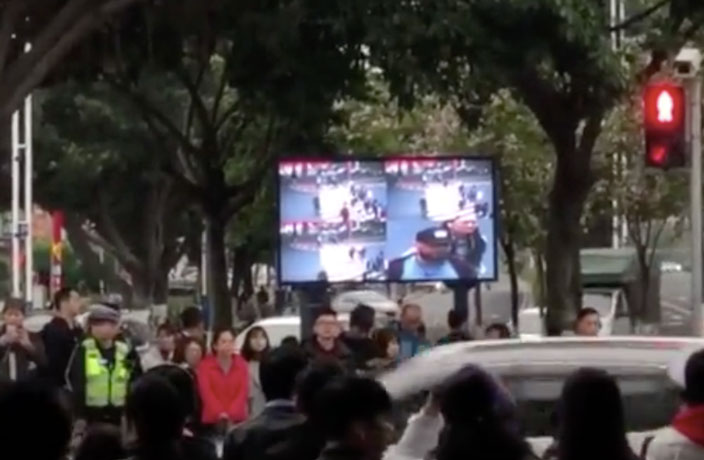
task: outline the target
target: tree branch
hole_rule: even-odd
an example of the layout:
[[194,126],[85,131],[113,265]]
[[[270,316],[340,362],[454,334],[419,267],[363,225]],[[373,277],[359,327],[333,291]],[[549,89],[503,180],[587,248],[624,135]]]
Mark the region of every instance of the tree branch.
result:
[[120,234],[109,212],[109,206],[106,200],[104,193],[99,189],[97,193],[100,220],[99,225],[106,237],[114,251],[115,256],[119,258],[125,267],[138,271],[143,269],[143,265],[126,243]]
[[660,0],[659,2],[644,10],[637,13],[618,24],[609,27],[609,32],[613,32],[628,28],[630,26],[647,18],[665,6],[669,4],[673,0]]
[[0,93],[0,119],[11,115],[31,91],[43,81],[46,77],[75,46],[81,40],[107,17],[141,0],[108,0],[96,7],[94,0],[72,0],[61,9],[51,22],[35,40],[31,51],[20,56],[3,76]]
[[[207,108],[200,93],[200,86],[207,67],[207,63],[202,64],[198,71],[195,81],[193,82],[185,69],[179,69],[174,72],[177,78],[184,86],[188,92],[191,100],[189,111],[189,126],[192,125],[192,117],[191,113],[195,112],[200,120],[204,137],[209,137],[213,135],[213,129]],[[190,135],[190,126],[188,131],[186,131],[186,136]]]
[[0,75],[3,75],[6,64],[13,40],[12,37],[14,31],[17,25],[16,23],[21,14],[25,5],[24,0],[10,0],[8,5],[5,6],[2,15],[2,21],[0,27]]

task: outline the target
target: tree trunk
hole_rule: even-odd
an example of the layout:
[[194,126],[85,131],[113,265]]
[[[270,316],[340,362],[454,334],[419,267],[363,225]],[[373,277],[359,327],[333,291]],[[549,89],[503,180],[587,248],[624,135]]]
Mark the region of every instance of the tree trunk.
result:
[[520,328],[519,321],[519,307],[518,276],[516,264],[516,258],[515,249],[512,241],[509,239],[506,243],[502,245],[505,253],[508,268],[511,293],[510,291],[511,305],[511,318],[516,332],[519,332]]
[[535,291],[534,293],[535,297],[534,301],[538,306],[541,319],[544,315],[546,302],[546,279],[544,258],[539,250],[535,250],[533,255],[536,269]]
[[590,171],[582,169],[578,152],[573,148],[559,152],[552,190],[549,198],[548,229],[546,253],[547,271],[546,275],[547,287],[547,335],[558,336],[569,326],[581,304],[580,254],[581,218],[584,206],[590,187]]
[[232,327],[233,322],[232,307],[227,282],[227,267],[225,241],[225,222],[218,216],[207,216],[207,238],[208,242],[207,255],[208,264],[207,268],[208,286],[208,296],[212,310],[213,325],[217,328]]

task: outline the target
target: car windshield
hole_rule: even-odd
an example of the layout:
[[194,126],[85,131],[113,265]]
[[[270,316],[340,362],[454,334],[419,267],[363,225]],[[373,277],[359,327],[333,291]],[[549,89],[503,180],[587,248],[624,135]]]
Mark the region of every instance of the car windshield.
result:
[[[627,430],[631,432],[648,431],[667,426],[679,406],[678,391],[665,374],[630,374],[616,377],[623,397]],[[552,375],[546,376],[504,376],[502,379],[516,400],[519,416],[529,437],[548,436],[554,433],[554,416],[556,405],[561,393],[565,377]]]
[[381,294],[375,291],[358,291],[354,292],[348,293],[347,297],[347,301],[352,302],[364,303],[367,302],[374,302],[385,301],[388,299]]
[[612,298],[611,293],[585,293],[583,297],[583,301],[582,303],[584,307],[589,307],[593,308],[598,311],[600,316],[603,318],[612,316],[611,307],[612,302]]

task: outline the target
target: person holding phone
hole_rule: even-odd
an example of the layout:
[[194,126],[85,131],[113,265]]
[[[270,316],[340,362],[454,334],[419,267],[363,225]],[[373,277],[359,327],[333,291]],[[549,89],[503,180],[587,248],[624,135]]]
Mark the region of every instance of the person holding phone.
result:
[[24,328],[24,301],[16,298],[10,298],[5,301],[2,315],[4,324],[0,327],[0,382],[11,382],[24,381],[36,378],[45,363],[43,348],[40,342]]

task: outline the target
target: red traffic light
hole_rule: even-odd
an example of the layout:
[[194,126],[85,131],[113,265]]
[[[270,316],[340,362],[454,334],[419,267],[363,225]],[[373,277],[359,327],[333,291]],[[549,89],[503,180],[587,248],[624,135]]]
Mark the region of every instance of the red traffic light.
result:
[[686,105],[685,92],[683,87],[670,82],[662,82],[649,85],[645,88],[643,99],[645,139],[646,143],[646,156],[645,161],[647,166],[662,169],[681,167],[686,166],[686,131],[685,127],[686,115]]
[[684,125],[685,115],[685,96],[683,87],[669,83],[660,83],[647,86],[645,91],[644,100],[645,123],[647,128],[664,129],[676,129]]

